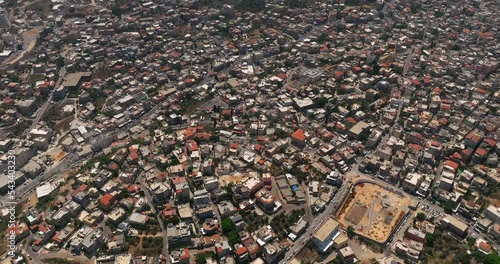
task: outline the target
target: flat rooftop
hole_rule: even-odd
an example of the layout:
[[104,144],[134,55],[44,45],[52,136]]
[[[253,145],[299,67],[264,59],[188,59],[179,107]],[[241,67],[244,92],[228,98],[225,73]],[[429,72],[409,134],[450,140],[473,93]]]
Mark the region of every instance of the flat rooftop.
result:
[[315,234],[314,237],[319,240],[321,241],[325,241],[332,232],[334,230],[338,229],[339,224],[340,223],[335,220],[331,218],[329,218],[318,230]]

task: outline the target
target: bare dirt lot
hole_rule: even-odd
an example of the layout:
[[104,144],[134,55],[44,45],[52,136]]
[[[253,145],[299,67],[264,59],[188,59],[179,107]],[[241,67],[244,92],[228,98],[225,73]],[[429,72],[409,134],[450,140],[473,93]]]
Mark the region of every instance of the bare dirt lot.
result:
[[302,263],[313,263],[313,261],[317,259],[319,255],[318,254],[316,251],[308,247],[304,247],[303,250],[300,251],[297,257]]
[[53,161],[58,162],[64,158],[64,157],[68,155],[69,154],[63,151],[64,150],[57,148],[59,149],[55,149],[49,153],[48,153]]
[[338,221],[344,227],[353,226],[357,234],[378,242],[382,243],[386,241],[394,228],[395,228],[407,211],[411,201],[411,197],[398,194],[378,185],[370,183],[362,183],[355,186],[353,192],[339,214]]
[[220,177],[219,176],[219,181],[221,185],[221,186],[225,186],[231,183],[235,184],[239,182],[243,182],[247,180],[249,178],[245,175],[225,175]]

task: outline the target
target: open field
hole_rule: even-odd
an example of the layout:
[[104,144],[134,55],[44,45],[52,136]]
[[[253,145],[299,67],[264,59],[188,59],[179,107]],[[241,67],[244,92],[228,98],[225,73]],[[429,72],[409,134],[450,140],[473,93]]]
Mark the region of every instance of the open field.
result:
[[411,197],[398,194],[391,191],[378,185],[370,183],[360,183],[355,186],[353,192],[348,199],[341,211],[338,217],[338,221],[344,228],[348,226],[353,226],[357,234],[370,239],[379,243],[383,243],[387,240],[394,229],[408,210],[411,201]]
[[243,175],[226,175],[219,177],[219,184],[220,182],[221,186],[225,186],[231,183],[235,184],[239,182],[243,182],[247,180],[248,178],[247,176]]
[[61,149],[59,148],[56,148],[47,153],[54,162],[58,162],[64,158],[64,157],[68,155],[69,154],[65,152]]
[[317,259],[319,255],[316,251],[311,248],[307,247],[304,247],[297,256],[298,259],[303,263],[312,263]]

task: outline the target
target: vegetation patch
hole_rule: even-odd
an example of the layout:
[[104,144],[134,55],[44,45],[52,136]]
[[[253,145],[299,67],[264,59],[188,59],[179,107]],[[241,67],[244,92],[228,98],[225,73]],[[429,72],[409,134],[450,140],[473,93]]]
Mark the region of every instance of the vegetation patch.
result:
[[282,213],[278,215],[273,218],[270,224],[273,229],[273,230],[277,235],[280,240],[286,238],[289,232],[291,232],[291,227],[294,226],[305,213],[304,209],[294,209],[291,213],[287,214],[288,213]]

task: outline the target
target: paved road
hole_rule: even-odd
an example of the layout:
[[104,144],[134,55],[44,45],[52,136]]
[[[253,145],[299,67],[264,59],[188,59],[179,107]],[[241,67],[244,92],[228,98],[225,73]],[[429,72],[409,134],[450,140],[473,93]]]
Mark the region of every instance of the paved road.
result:
[[139,182],[141,186],[141,187],[144,191],[146,199],[150,207],[156,215],[157,219],[157,220],[162,231],[163,241],[163,247],[162,252],[166,257],[166,263],[169,264],[170,262],[170,257],[168,249],[168,242],[167,231],[162,220],[160,216],[161,214],[162,213],[157,211],[152,198],[149,192],[149,189],[148,184],[146,184],[142,176],[142,174],[139,178]]
[[[312,224],[308,227],[306,231],[293,245],[285,255],[284,259],[280,263],[280,264],[288,262],[303,248],[306,243],[313,235],[325,220],[335,213],[338,208],[339,204],[348,193],[350,190],[352,179],[358,175],[367,175],[359,171],[359,165],[362,161],[360,158],[351,168],[344,178],[344,183],[335,196],[323,212],[316,217]],[[407,57],[405,61],[403,77],[405,75],[408,64],[411,60],[411,56],[413,56],[413,47],[408,50],[406,55]],[[399,115],[401,111],[403,103],[401,98],[398,108],[396,120],[390,130],[391,132],[397,123],[398,124]],[[387,133],[378,146],[374,153],[383,146],[385,145],[389,138],[391,133]],[[374,178],[373,180],[383,186],[394,188],[394,186]]]
[[[339,205],[343,198],[347,195],[350,190],[351,184],[346,182],[338,191],[337,193],[322,213],[318,214],[315,218],[310,224],[305,233],[298,239],[294,243],[285,254],[284,259],[279,262],[281,264],[288,263],[305,245],[309,239],[311,239],[314,234],[323,223],[335,213]],[[345,180],[348,181],[348,179]]]
[[[57,164],[51,167],[47,170],[40,176],[30,181],[26,182],[20,186],[16,190],[16,201],[18,204],[23,202],[27,200],[31,194],[35,189],[41,185],[41,182],[45,181],[53,177],[55,174],[60,173],[69,169],[80,165],[83,160],[78,160],[78,156],[75,154],[69,154]],[[6,195],[0,197],[0,200],[8,200]]]
[[41,118],[42,118],[50,103],[52,101],[53,91],[59,87],[62,82],[64,77],[66,73],[66,71],[65,67],[62,67],[59,72],[59,77],[55,85],[54,90],[52,90],[44,104],[39,108],[36,114],[36,116],[31,125],[25,132],[27,134],[37,126]]
[[31,34],[31,36],[26,36],[30,30],[23,32],[23,50],[19,52],[16,52],[17,56],[8,58],[1,63],[0,64],[1,67],[8,67],[16,63],[22,59],[23,59],[26,54],[30,52],[35,48],[38,35],[42,28],[41,27],[37,27],[31,30],[35,30],[38,32],[35,34]]
[[[74,256],[69,252],[65,250],[54,251],[50,251],[45,253],[38,253],[33,251],[29,245],[29,243],[26,243],[24,248],[24,252],[25,250],[27,256],[32,259],[28,262],[31,264],[44,264],[43,259],[54,258],[63,258],[67,259],[71,261],[76,261],[83,263],[89,263],[90,259],[87,258],[83,255]],[[30,238],[32,237],[31,235]]]

